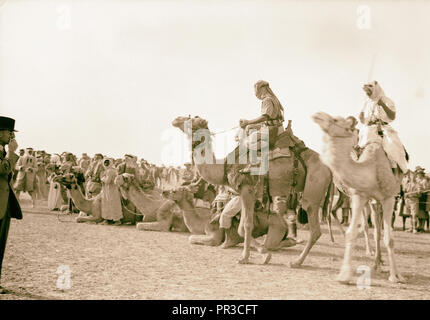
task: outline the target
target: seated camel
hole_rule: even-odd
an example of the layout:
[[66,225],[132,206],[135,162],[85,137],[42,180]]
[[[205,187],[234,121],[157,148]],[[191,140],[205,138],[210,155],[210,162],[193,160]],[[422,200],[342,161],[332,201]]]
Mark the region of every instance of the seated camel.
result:
[[[243,237],[239,235],[238,231],[240,227],[238,219],[233,219],[232,226],[228,229],[222,229],[219,225],[219,214],[215,213],[211,214],[211,210],[207,208],[201,208],[195,207],[193,200],[193,190],[186,187],[180,187],[168,192],[167,197],[175,201],[182,210],[184,215],[184,222],[192,234],[189,239],[190,243],[214,246],[222,244],[222,248],[232,247],[244,241]],[[262,210],[258,210],[253,214],[255,215],[253,233],[253,237],[257,238],[267,234],[263,247],[268,250],[276,250],[285,247],[290,247],[296,244],[295,240],[286,237],[288,228],[284,220],[280,215],[273,213],[269,215]],[[257,243],[256,248],[262,248]]]
[[123,197],[131,201],[143,215],[142,222],[136,224],[136,228],[139,230],[154,231],[171,231],[187,232],[188,230],[183,220],[182,214],[175,209],[175,204],[174,202],[163,197],[161,190],[152,186],[150,188],[144,189],[140,183],[133,174],[124,173],[116,177],[115,184],[119,187]]
[[87,199],[83,194],[76,178],[74,174],[71,173],[67,174],[54,176],[53,182],[56,182],[66,187],[68,195],[73,201],[77,209],[89,216],[86,216],[81,214],[76,218],[76,222],[93,222],[98,223],[104,220],[103,219],[101,213],[101,194],[91,199]]
[[[66,173],[68,174],[58,175],[52,180],[66,187],[68,196],[72,199],[74,204],[79,211],[83,212],[76,218],[76,222],[93,222],[98,223],[103,221],[101,210],[101,193],[93,198],[89,199],[84,196],[82,191],[79,185],[75,174],[71,173]],[[122,223],[127,223],[133,220],[134,217],[131,216],[129,212],[126,211],[124,206],[122,206],[123,217],[121,220]]]

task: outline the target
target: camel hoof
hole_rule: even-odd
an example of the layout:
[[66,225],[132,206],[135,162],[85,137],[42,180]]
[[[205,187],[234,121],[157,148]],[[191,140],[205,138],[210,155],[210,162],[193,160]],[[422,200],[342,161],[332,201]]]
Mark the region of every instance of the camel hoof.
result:
[[263,255],[263,263],[261,264],[268,264],[270,262],[272,255],[269,251],[268,253],[264,254]]
[[336,281],[342,284],[350,284],[352,277],[352,272],[350,268],[344,268],[346,269],[342,269],[338,276],[337,275]]
[[250,255],[248,254],[246,254],[242,256],[241,259],[238,260],[238,264],[249,264],[249,259]]
[[296,244],[300,244],[304,243],[304,240],[299,238],[295,238],[297,239],[294,239]]
[[220,248],[225,249],[230,248],[235,246],[237,244],[231,243],[229,243],[225,242],[221,244]]
[[406,283],[406,281],[404,277],[399,274],[398,274],[394,276],[390,276],[389,279],[389,281],[393,283]]
[[246,259],[244,258],[240,259],[236,262],[239,264],[249,264],[249,260],[247,257]]
[[380,267],[384,265],[384,262],[381,260],[377,261],[375,261],[373,268],[376,272]]
[[301,267],[301,263],[297,262],[299,261],[293,261],[295,262],[290,262],[290,264],[289,264],[291,268],[299,268]]
[[146,230],[145,229],[145,225],[142,223],[137,223],[136,225],[136,229],[142,231]]

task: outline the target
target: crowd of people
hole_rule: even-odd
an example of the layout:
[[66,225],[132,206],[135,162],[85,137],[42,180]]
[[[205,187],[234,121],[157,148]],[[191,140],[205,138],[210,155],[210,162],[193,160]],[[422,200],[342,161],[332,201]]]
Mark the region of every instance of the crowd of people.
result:
[[122,159],[113,159],[98,153],[91,158],[84,152],[80,158],[69,152],[52,155],[43,151],[35,151],[31,147],[19,150],[19,158],[13,172],[12,185],[18,199],[23,191],[31,196],[33,208],[38,200],[45,200],[50,211],[58,211],[63,208],[68,211],[79,212],[69,197],[65,186],[57,181],[56,177],[71,173],[75,176],[84,196],[89,199],[93,198],[101,194],[102,198],[102,204],[103,224],[121,225],[122,215],[121,205],[125,205],[130,210],[137,213],[135,206],[127,199],[122,196],[118,187],[114,182],[117,176],[124,173],[132,174],[137,180],[142,189],[147,190],[156,187],[161,189],[189,183],[196,180],[197,174],[190,163],[186,163],[184,167],[158,166],[143,159],[138,160],[137,156],[126,154]]

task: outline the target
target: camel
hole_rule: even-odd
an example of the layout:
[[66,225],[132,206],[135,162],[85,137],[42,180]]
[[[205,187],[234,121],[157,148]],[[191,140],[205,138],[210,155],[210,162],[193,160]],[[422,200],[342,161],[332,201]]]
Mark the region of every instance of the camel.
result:
[[[212,227],[211,220],[212,218],[210,209],[206,208],[195,207],[193,202],[194,198],[194,194],[186,187],[180,187],[166,192],[166,197],[175,202],[183,212],[184,221],[188,229],[193,234],[189,239],[190,243],[202,244],[212,246],[217,246],[221,244],[223,240],[223,232],[212,232]],[[192,236],[194,235],[206,235],[205,238]]]
[[68,197],[72,198],[73,202],[78,209],[84,213],[88,214],[88,216],[79,215],[76,219],[76,222],[80,223],[83,222],[93,222],[98,223],[103,221],[101,210],[101,196],[100,194],[93,198],[87,199],[82,193],[81,189],[78,184],[77,180],[74,174],[70,173],[69,174],[59,175],[54,178],[52,182],[57,182],[63,185],[67,188]]
[[[53,180],[54,182],[58,182],[66,187],[68,196],[72,199],[77,209],[84,213],[88,215],[88,216],[81,214],[76,218],[76,222],[80,223],[87,222],[93,222],[98,223],[104,220],[102,217],[101,208],[101,194],[89,199],[84,196],[80,186],[79,185],[76,176],[72,172],[67,174],[61,175],[56,176]],[[123,205],[122,208],[123,217],[121,220],[122,223],[126,223],[134,220],[130,213],[126,211],[126,209]]]
[[[184,221],[188,228],[193,234],[189,238],[190,243],[195,244],[214,246],[220,246],[223,248],[229,248],[243,242],[243,238],[238,234],[239,222],[233,218],[232,226],[226,230],[219,227],[219,213],[211,214],[210,209],[204,208],[196,208],[193,203],[193,191],[186,187],[180,187],[170,191],[167,197],[175,201],[182,210],[184,214]],[[269,250],[276,250],[285,247],[290,247],[295,245],[297,241],[285,237],[287,231],[287,227],[282,217],[274,213],[270,214],[261,210],[255,210],[254,227],[252,233],[253,237],[257,238],[267,234],[263,247]],[[256,247],[261,250],[261,246],[257,243]]]
[[160,190],[156,189],[145,191],[139,186],[133,174],[124,173],[115,178],[115,184],[120,188],[122,195],[129,199],[144,216],[143,217],[142,222],[137,223],[135,227],[139,230],[154,231],[168,231],[173,230],[181,232],[187,232],[188,230],[182,218],[181,214],[176,214],[174,208],[175,204],[174,202],[163,197]]
[[[324,133],[324,144],[321,159],[332,171],[335,184],[341,184],[351,196],[352,202],[352,217],[349,228],[346,232],[346,243],[343,263],[337,280],[342,283],[349,283],[353,274],[351,265],[353,245],[357,237],[357,227],[363,207],[372,199],[379,201],[382,207],[382,215],[384,226],[384,243],[387,248],[390,268],[389,280],[393,282],[405,282],[397,268],[394,255],[394,244],[391,226],[391,219],[396,195],[400,192],[401,175],[395,176],[392,171],[390,162],[380,143],[375,142],[368,144],[358,160],[353,160],[351,154],[354,142],[353,135],[348,122],[342,117],[334,118],[324,112],[318,112],[311,118],[320,126]],[[380,214],[372,204],[371,208],[375,219],[375,239],[376,243],[375,254],[375,268],[377,269],[381,262],[381,254],[378,235],[382,226],[379,222]]]
[[[301,148],[295,143],[291,130],[288,130],[278,137],[273,147],[282,149],[289,147],[290,155],[273,159],[269,161],[268,177],[270,196],[275,197],[288,198],[293,189],[298,192],[303,192],[302,201],[303,212],[307,213],[310,230],[309,237],[304,249],[298,258],[290,263],[290,267],[300,267],[312,247],[321,236],[321,232],[318,217],[318,209],[328,198],[332,178],[330,170],[320,161],[318,153],[308,148]],[[212,147],[210,134],[207,121],[199,117],[177,117],[171,124],[183,131],[191,141],[194,162],[201,177],[209,183],[216,185],[227,185],[240,194],[242,204],[241,217],[243,228],[239,228],[239,234],[244,236],[244,244],[241,257],[238,262],[244,264],[249,263],[250,255],[250,248],[254,223],[254,206],[256,198],[255,186],[264,176],[258,176],[240,173],[242,169],[247,165],[238,159],[243,157],[238,146],[227,158],[219,160],[215,158]],[[306,170],[300,165],[293,171],[296,158],[291,153],[301,153],[302,160],[306,165]],[[265,250],[261,250],[263,261],[268,262],[269,253]],[[208,161],[201,161],[198,155],[198,151]],[[295,173],[297,182],[293,188]],[[203,138],[203,152],[200,145]],[[201,135],[200,138],[195,139],[196,135]]]

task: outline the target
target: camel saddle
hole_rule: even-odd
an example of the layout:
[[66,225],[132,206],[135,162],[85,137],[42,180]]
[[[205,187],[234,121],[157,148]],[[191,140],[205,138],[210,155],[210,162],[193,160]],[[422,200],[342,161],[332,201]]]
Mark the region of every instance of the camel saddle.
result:
[[306,146],[303,141],[296,137],[293,133],[291,126],[291,120],[289,120],[288,125],[284,132],[279,135],[272,137],[271,135],[269,140],[274,142],[269,144],[269,160],[273,160],[279,158],[286,157],[290,157],[297,152],[298,156],[302,151],[306,149]]

